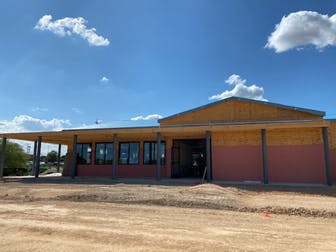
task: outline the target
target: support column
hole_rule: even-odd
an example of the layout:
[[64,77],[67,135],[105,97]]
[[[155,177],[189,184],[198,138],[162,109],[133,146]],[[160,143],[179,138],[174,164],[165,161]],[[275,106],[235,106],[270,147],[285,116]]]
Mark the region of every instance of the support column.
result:
[[33,156],[32,173],[32,176],[35,176],[36,164],[37,147],[37,141],[34,141],[34,145]]
[[263,182],[264,184],[268,184],[269,183],[268,172],[267,152],[266,132],[266,129],[262,129],[261,131],[262,141],[262,152],[263,170]]
[[157,134],[157,158],[156,156],[157,160],[156,173],[156,179],[159,180],[161,179],[161,173],[160,175],[161,169],[161,134],[159,131]]
[[6,146],[7,138],[3,137],[2,140],[2,148],[0,160],[0,178],[4,177],[3,176],[3,174],[5,163],[5,158]]
[[332,179],[330,167],[329,147],[328,134],[328,128],[326,127],[322,127],[322,132],[324,148],[325,165],[325,169],[326,175],[327,185],[331,186],[332,184]]
[[35,168],[35,178],[38,178],[40,169],[40,162],[41,148],[42,138],[43,137],[39,136],[37,142],[37,148]]
[[77,139],[78,139],[77,135],[74,135],[73,138],[73,152],[72,159],[71,174],[71,178],[74,179],[76,174],[77,162]]
[[117,154],[117,134],[114,134],[113,137],[113,155],[112,172],[112,179],[116,179],[116,172],[118,159]]
[[206,131],[206,158],[207,174],[207,182],[210,182],[211,180],[212,175],[211,160],[211,133],[210,131]]
[[63,145],[59,144],[58,149],[57,164],[57,172],[61,171],[60,170],[60,165],[61,151],[61,146]]

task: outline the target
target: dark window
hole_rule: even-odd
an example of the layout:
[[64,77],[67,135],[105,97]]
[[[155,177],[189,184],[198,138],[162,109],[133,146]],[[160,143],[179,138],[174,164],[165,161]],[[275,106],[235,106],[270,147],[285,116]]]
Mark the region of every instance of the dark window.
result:
[[113,143],[96,143],[95,156],[95,163],[98,164],[112,164],[113,160],[113,154],[114,150]]
[[139,142],[127,142],[123,143],[120,143],[119,150],[119,164],[139,164]]
[[[144,142],[144,164],[156,164],[157,160],[157,142],[153,142],[155,141],[151,142]],[[165,142],[161,142],[160,151],[160,156],[161,160],[160,161],[162,165],[165,164]]]
[[76,147],[77,155],[77,163],[80,164],[90,164],[91,162],[91,153],[92,151],[91,144],[81,143],[79,144],[77,144],[77,149]]

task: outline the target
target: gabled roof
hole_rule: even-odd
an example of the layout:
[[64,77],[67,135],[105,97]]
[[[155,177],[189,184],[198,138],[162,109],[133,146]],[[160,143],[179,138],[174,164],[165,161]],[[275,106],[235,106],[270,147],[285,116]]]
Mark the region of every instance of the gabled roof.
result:
[[206,108],[214,106],[218,104],[224,103],[230,101],[240,101],[247,102],[264,105],[279,108],[285,109],[302,112],[311,114],[319,116],[325,116],[325,112],[323,111],[315,110],[304,108],[286,105],[264,101],[257,100],[233,96],[231,97],[214,102],[189,110],[178,113],[158,120],[159,123],[168,119],[169,119],[177,117]]

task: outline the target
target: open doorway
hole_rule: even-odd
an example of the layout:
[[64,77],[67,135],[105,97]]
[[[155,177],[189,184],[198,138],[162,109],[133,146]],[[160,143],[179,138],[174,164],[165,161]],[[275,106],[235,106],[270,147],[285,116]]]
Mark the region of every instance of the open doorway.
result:
[[206,164],[206,143],[205,139],[184,139],[182,140],[173,140],[172,155],[172,161],[171,178],[202,178]]

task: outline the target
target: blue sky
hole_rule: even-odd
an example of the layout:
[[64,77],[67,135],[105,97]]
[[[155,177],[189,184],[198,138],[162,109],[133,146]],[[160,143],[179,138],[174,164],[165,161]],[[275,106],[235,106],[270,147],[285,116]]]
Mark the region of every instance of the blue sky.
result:
[[[206,104],[233,94],[289,105],[326,111],[328,117],[336,117],[336,15],[336,1],[303,1],[299,0],[259,1],[231,1],[187,0],[107,1],[32,1],[2,0],[0,4],[0,27],[2,34],[0,41],[0,131],[58,130],[64,128],[91,127],[107,127],[156,125],[158,117],[163,117]],[[98,126],[94,124],[97,119],[101,122]]]

